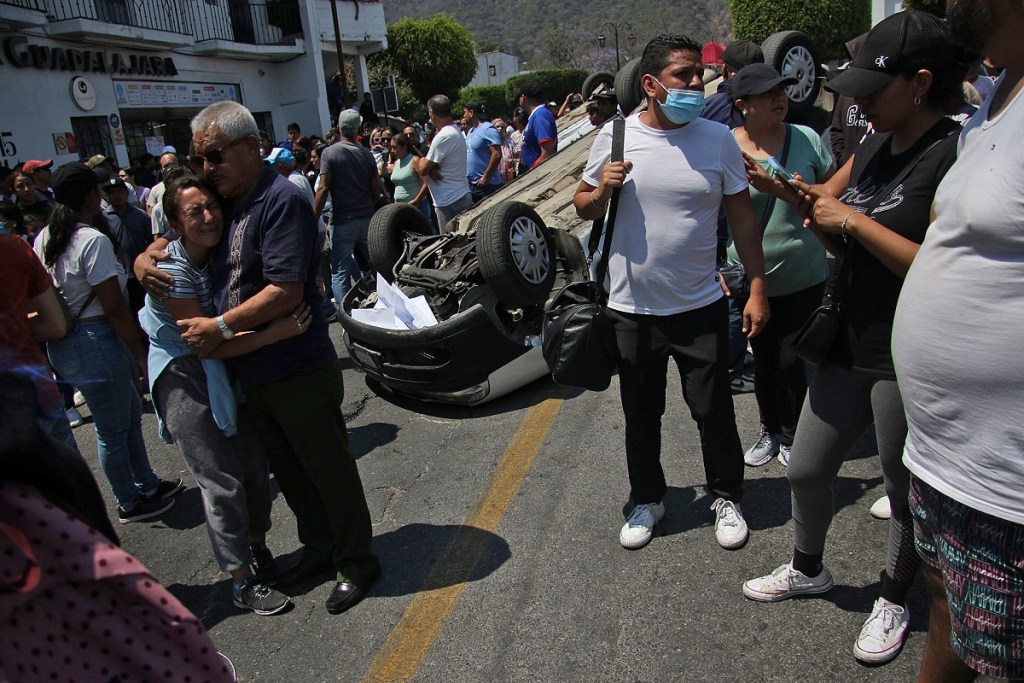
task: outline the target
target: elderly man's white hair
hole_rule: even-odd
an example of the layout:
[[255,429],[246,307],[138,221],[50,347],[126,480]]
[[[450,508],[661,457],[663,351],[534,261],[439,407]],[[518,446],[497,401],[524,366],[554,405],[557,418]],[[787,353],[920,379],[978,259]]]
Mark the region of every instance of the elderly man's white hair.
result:
[[214,126],[218,127],[225,136],[231,141],[237,140],[250,135],[258,137],[258,126],[250,111],[242,105],[233,101],[224,101],[207,106],[191,120],[191,129],[193,136],[205,131]]

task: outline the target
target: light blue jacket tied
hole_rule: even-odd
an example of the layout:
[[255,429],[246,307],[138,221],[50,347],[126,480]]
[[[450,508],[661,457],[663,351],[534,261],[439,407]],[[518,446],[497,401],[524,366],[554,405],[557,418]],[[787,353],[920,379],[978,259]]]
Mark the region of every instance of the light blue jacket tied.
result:
[[[140,310],[138,317],[142,328],[149,336],[148,372],[151,391],[161,373],[165,370],[172,359],[183,357],[192,353],[186,344],[182,341],[180,331],[177,327],[161,322],[152,310],[151,298],[147,296],[145,306]],[[226,367],[222,360],[212,359],[203,359],[202,364],[206,375],[211,411],[216,424],[227,437],[237,434],[237,397]],[[156,412],[160,437],[167,443],[174,443],[157,409]]]

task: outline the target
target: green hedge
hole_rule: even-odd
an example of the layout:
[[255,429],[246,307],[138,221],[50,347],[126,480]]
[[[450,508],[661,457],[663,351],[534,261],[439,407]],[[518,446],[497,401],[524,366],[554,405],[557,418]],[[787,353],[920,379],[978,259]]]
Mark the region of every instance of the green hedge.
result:
[[732,16],[734,38],[746,39],[761,43],[771,34],[785,30],[799,30],[807,33],[815,40],[825,60],[846,58],[845,42],[869,30],[871,25],[871,9],[869,0],[729,0],[729,6]]
[[514,104],[518,97],[520,86],[524,81],[532,79],[540,83],[544,97],[548,101],[556,101],[560,106],[568,93],[580,93],[584,81],[589,74],[585,69],[566,68],[564,69],[552,69],[532,71],[512,77],[505,84],[507,98],[510,104]]
[[456,118],[461,117],[465,102],[476,99],[484,102],[487,116],[491,118],[498,116],[509,116],[514,107],[508,96],[505,85],[494,85],[492,86],[474,86],[463,89],[453,104],[453,114]]

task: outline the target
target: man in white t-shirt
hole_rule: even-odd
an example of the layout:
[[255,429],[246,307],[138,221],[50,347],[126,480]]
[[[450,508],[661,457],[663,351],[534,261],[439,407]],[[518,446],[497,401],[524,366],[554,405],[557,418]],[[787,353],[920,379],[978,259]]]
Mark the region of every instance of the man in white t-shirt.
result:
[[992,93],[961,131],[957,160],[937,188],[933,204],[934,220],[907,274],[899,299],[892,335],[892,354],[908,422],[904,461],[913,476],[910,495],[917,547],[931,596],[930,624],[919,681],[971,681],[979,674],[1001,679],[1024,680],[1024,431],[1023,355],[1019,346],[1024,307],[1024,234],[1021,229],[1024,188],[1024,54],[1019,46],[1024,24],[1020,0],[949,0],[947,15],[954,35],[975,51],[1006,68]]
[[665,408],[667,361],[672,356],[682,375],[684,398],[699,429],[708,489],[714,497],[716,539],[725,548],[738,548],[748,540],[748,529],[739,506],[744,472],[743,453],[737,434],[727,369],[727,308],[716,270],[718,210],[724,205],[752,293],[743,314],[743,330],[751,337],[759,333],[769,317],[759,230],[751,205],[741,153],[727,127],[698,117],[703,107],[701,45],[685,35],[660,35],[646,46],[640,64],[641,83],[648,101],[647,110],[626,120],[623,162],[610,163],[612,126],[603,126],[596,139],[573,203],[581,219],[594,220],[603,217],[614,188],[621,188],[612,244],[606,248],[610,285],[608,311],[614,322],[620,355],[619,382],[625,421],[626,452],[633,509],[620,533],[620,544],[631,549],[646,545],[665,510],[662,500],[668,488],[661,464],[661,418]]
[[467,148],[466,139],[453,119],[450,99],[443,95],[435,95],[428,100],[427,104],[429,117],[436,131],[426,156],[413,160],[413,170],[420,175],[428,177],[428,186],[436,211],[440,232],[445,233],[447,223],[459,213],[470,208],[473,203],[467,178]]

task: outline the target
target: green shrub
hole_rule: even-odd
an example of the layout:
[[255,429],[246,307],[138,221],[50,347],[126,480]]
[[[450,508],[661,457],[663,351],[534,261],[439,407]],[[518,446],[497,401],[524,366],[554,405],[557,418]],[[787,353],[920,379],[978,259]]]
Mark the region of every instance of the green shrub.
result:
[[733,34],[736,39],[746,39],[761,43],[771,34],[786,30],[800,30],[810,35],[817,43],[823,60],[846,58],[845,42],[869,30],[871,25],[871,9],[869,0],[728,0],[733,22]]
[[491,118],[501,115],[505,116],[510,115],[515,105],[509,98],[505,85],[492,85],[490,86],[472,86],[462,90],[453,104],[453,115],[457,118],[461,116],[464,104],[470,100],[480,100],[484,102],[487,116]]
[[915,9],[928,12],[944,18],[946,15],[946,4],[945,0],[904,0],[903,5],[904,9]]
[[524,81],[532,79],[539,82],[545,99],[549,101],[554,101],[561,105],[567,94],[580,92],[584,81],[588,75],[587,70],[574,68],[563,68],[532,71],[512,77],[505,84],[507,100],[514,104],[518,97],[520,87]]

